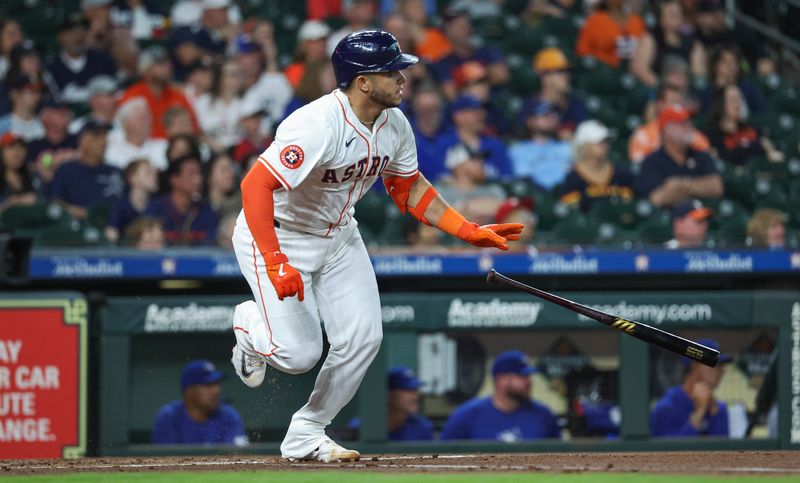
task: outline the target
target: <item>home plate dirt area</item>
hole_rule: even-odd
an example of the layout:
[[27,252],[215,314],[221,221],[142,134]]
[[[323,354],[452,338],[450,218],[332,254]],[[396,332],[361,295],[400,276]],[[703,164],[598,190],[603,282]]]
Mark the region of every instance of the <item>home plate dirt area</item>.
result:
[[58,474],[84,472],[246,471],[318,471],[328,469],[339,471],[368,472],[430,473],[437,472],[523,472],[578,473],[595,472],[736,475],[800,475],[800,451],[722,451],[714,452],[549,453],[518,454],[366,455],[357,463],[287,462],[275,456],[237,456],[101,458],[86,458],[75,460],[12,460],[0,461],[0,477],[10,475]]

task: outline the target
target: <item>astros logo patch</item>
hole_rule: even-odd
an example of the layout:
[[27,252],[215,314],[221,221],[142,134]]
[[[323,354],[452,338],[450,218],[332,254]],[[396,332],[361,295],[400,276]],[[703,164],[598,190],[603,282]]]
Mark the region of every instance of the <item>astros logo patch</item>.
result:
[[289,145],[282,149],[280,156],[281,163],[286,167],[290,169],[295,169],[301,166],[304,159],[304,152],[298,145]]

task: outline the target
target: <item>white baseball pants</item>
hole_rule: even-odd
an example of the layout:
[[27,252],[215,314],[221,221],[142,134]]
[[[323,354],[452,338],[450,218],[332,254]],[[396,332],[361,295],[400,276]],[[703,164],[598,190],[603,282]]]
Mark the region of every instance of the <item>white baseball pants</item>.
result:
[[320,319],[324,325],[330,348],[307,403],[294,414],[281,447],[283,458],[302,458],[309,455],[325,437],[325,428],[355,394],[370,364],[378,351],[382,338],[381,310],[376,279],[368,254],[355,223],[351,222],[332,237],[325,238],[284,228],[275,228],[282,252],[287,255],[290,264],[300,272],[305,288],[304,302],[299,302],[296,296],[280,301],[267,275],[264,261],[241,212],[231,239],[239,265],[254,295],[255,304],[246,303],[242,322],[256,351],[262,354],[269,365],[286,373],[297,374],[309,371],[320,358],[322,351],[322,332]]

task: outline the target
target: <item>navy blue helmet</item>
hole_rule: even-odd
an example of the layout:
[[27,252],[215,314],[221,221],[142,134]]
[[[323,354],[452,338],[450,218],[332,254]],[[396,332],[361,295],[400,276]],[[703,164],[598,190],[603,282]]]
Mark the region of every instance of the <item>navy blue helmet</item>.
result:
[[380,30],[366,30],[349,34],[338,43],[331,57],[335,76],[339,88],[345,88],[357,74],[401,70],[411,66],[418,62],[418,57],[402,52],[395,37],[391,33]]

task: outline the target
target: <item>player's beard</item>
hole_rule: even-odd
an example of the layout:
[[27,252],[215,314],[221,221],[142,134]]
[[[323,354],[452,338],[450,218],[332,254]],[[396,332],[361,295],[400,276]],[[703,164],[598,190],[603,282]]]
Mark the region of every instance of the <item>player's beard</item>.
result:
[[389,108],[398,107],[403,97],[394,92],[389,92],[373,90],[370,94],[370,99],[371,101],[385,109]]

